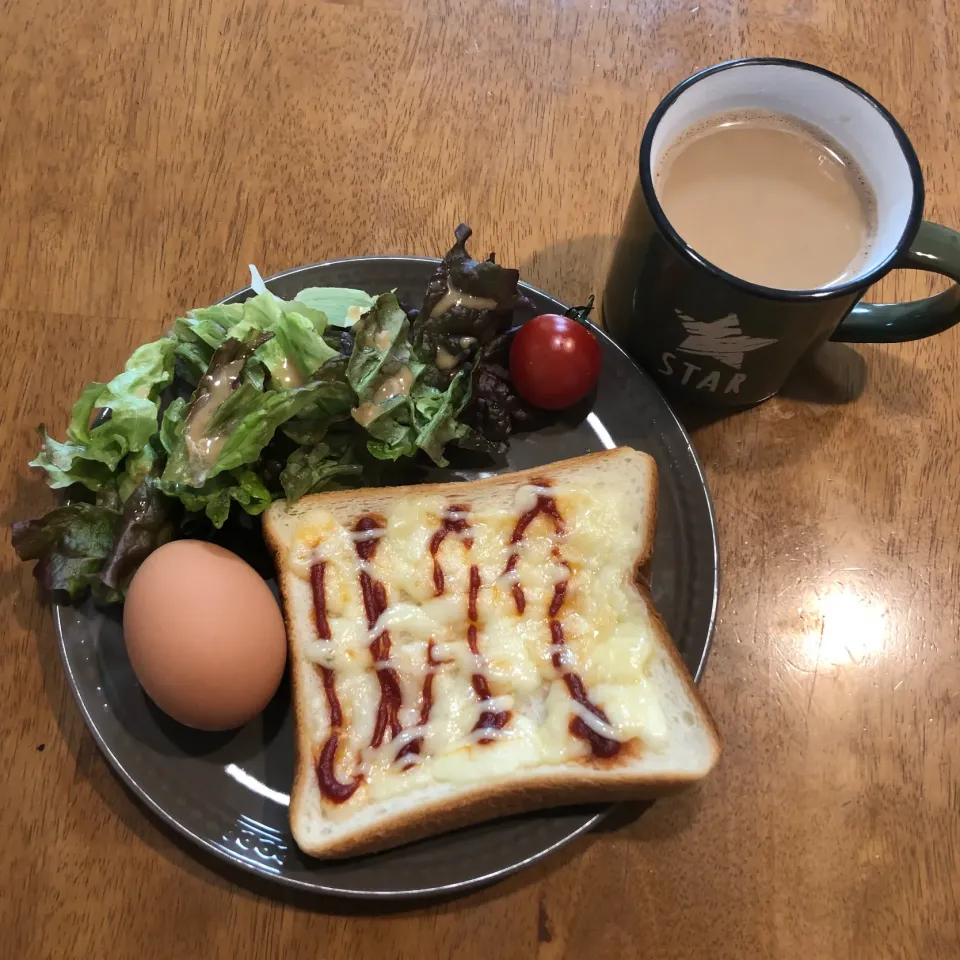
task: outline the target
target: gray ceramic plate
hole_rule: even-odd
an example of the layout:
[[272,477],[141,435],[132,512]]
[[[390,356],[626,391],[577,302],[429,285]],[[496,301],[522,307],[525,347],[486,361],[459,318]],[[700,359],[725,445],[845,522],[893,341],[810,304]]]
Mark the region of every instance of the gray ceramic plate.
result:
[[[125,651],[119,614],[88,605],[55,609],[55,622],[68,679],[92,735],[120,777],[156,814],[202,848],[253,873],[298,888],[323,893],[376,898],[433,895],[465,890],[503,877],[546,856],[597,823],[610,808],[586,807],[559,809],[487,823],[380,854],[330,864],[303,856],[292,841],[287,822],[287,804],[293,769],[293,735],[288,689],[284,686],[261,717],[230,735],[201,734],[173,723],[148,702],[134,678]],[[688,437],[654,385],[610,339],[597,330],[603,353],[602,377],[592,410],[514,441],[504,462],[485,466],[490,473],[521,469],[617,445],[628,445],[654,455],[661,471],[660,507],[652,584],[655,601],[691,672],[698,678],[703,668],[715,616],[718,577],[716,532],[702,472]],[[437,261],[403,257],[374,257],[326,263],[290,271],[266,281],[275,294],[289,299],[303,287],[330,285],[359,288],[375,293],[394,288],[412,304],[420,298]],[[523,286],[538,312],[562,312],[564,305],[537,290]],[[476,467],[452,472],[464,478],[478,474]],[[248,288],[227,299],[240,302],[252,293]]]

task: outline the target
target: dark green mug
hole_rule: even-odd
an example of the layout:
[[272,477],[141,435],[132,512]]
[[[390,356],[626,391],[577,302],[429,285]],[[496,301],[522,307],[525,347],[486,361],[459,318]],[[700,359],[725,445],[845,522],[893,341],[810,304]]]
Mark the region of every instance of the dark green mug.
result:
[[[734,407],[756,403],[778,393],[799,358],[828,339],[850,342],[902,342],[940,333],[960,321],[960,287],[955,285],[937,296],[902,304],[859,304],[868,288],[895,267],[938,272],[960,283],[960,233],[923,220],[924,184],[916,153],[902,128],[882,105],[856,85],[823,69],[805,63],[771,58],[754,58],[718,64],[689,77],[668,94],[652,115],[642,138],[639,174],[603,293],[603,321],[610,333],[653,375],[668,394]],[[875,194],[877,231],[865,262],[855,277],[812,290],[778,290],[737,278],[707,261],[681,238],[665,215],[656,194],[654,174],[662,153],[687,129],[711,116],[741,109],[791,115],[826,132],[860,165]]]

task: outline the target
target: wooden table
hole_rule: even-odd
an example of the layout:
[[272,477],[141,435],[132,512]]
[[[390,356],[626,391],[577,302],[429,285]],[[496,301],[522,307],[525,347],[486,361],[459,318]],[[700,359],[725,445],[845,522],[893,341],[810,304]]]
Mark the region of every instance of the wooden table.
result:
[[[960,329],[927,341],[891,347],[830,345],[782,398],[716,423],[690,422],[715,500],[722,543],[722,602],[703,691],[726,738],[724,762],[701,791],[659,805],[621,828],[586,837],[542,865],[498,886],[453,902],[380,914],[349,903],[283,900],[214,871],[145,814],[100,758],[65,685],[48,614],[7,544],[2,552],[3,655],[0,664],[0,877],[0,957],[79,957],[492,958],[955,958],[960,950],[960,667],[957,655],[960,600]],[[178,310],[213,300],[244,283],[250,261],[269,273],[306,262],[365,252],[439,253],[460,218],[531,282],[573,302],[598,289],[633,179],[642,125],[662,94],[697,67],[749,53],[809,59],[850,76],[890,106],[915,142],[928,182],[928,217],[960,224],[956,134],[960,120],[960,6],[951,0],[685,0],[220,0],[159,2],[6,0],[0,33],[0,297],[4,522],[38,514],[53,497],[26,468],[40,420],[62,434],[69,401],[86,381],[115,373],[134,345],[161,332]],[[893,299],[925,293],[929,281],[898,274],[879,293]]]

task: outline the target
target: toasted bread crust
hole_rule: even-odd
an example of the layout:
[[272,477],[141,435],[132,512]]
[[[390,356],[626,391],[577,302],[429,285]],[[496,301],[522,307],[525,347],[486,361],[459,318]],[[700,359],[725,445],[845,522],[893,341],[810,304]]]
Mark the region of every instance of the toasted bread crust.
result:
[[316,507],[350,516],[376,511],[406,495],[461,496],[468,487],[472,503],[485,494],[547,477],[553,480],[588,469],[619,466],[624,456],[643,458],[654,479],[641,547],[634,565],[635,584],[652,615],[658,646],[667,653],[678,677],[684,681],[698,724],[708,733],[712,754],[707,766],[712,767],[720,756],[721,744],[713,721],[698,695],[696,689],[650,598],[648,586],[656,522],[656,467],[651,458],[632,450],[618,448],[548,465],[476,481],[337,492],[307,496],[291,506],[278,502],[263,515],[264,538],[275,557],[291,654],[292,698],[295,716],[295,770],[290,803],[290,823],[299,847],[309,855],[334,858],[373,852],[474,823],[556,805],[648,798],[682,790],[698,780],[700,776],[641,777],[627,768],[596,768],[571,764],[518,773],[509,780],[491,784],[473,784],[456,789],[454,794],[418,804],[415,810],[387,812],[381,819],[351,830],[346,822],[339,834],[313,844],[297,827],[306,811],[308,779],[316,776],[301,671],[312,668],[295,652],[296,625],[290,615],[294,575],[285,562],[286,547],[281,526],[287,518],[303,516]]
[[611,464],[611,458],[624,454],[642,459],[652,473],[651,507],[643,537],[645,549],[637,558],[637,569],[649,568],[655,536],[657,509],[657,487],[658,473],[655,461],[647,455],[621,446],[612,450],[601,451],[520,471],[488,477],[468,482],[455,482],[340,491],[307,495],[291,506],[280,500],[263,514],[263,531],[267,543],[277,559],[283,546],[278,527],[278,521],[281,516],[300,516],[319,506],[334,513],[343,508],[353,514],[368,512],[375,513],[384,501],[392,502],[408,495],[459,496],[467,489],[475,496],[502,488],[511,488],[550,475],[561,478],[566,474],[575,474],[585,469],[597,467],[602,469]]

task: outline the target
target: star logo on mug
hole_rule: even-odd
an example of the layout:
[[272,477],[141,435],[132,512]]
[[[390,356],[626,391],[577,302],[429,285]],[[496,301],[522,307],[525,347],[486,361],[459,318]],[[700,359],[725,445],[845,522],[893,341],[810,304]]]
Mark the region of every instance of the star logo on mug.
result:
[[688,335],[676,348],[680,352],[709,357],[736,370],[741,368],[745,354],[777,342],[777,339],[752,337],[742,334],[736,314],[731,314],[713,322],[697,321],[678,310],[675,311]]

